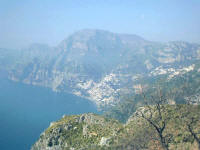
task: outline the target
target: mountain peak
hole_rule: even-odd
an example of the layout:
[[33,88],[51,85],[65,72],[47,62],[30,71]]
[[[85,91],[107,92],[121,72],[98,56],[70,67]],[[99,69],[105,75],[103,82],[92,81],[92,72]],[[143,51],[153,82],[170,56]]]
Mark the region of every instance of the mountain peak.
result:
[[[114,33],[109,31],[97,29],[82,29],[84,30],[80,30],[74,33],[64,40],[63,40],[59,46],[60,46],[64,49],[67,49],[67,46],[72,45],[76,50],[77,48],[80,49],[85,48],[92,45],[97,45],[102,46],[106,44],[109,45],[118,44],[125,44],[130,45],[128,44],[135,45],[139,45],[148,42],[141,37],[137,35],[133,34],[126,34]],[[94,46],[93,49],[95,49]]]

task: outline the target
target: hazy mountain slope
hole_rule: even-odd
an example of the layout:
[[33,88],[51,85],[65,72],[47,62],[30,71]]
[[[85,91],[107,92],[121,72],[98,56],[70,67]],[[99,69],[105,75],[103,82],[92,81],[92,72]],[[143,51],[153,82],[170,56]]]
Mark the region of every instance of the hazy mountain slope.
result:
[[[52,88],[55,91],[63,91],[73,93],[73,94],[89,98],[99,106],[112,105],[116,103],[120,100],[120,96],[135,90],[140,80],[148,76],[156,76],[167,72],[179,70],[191,66],[196,61],[200,59],[200,45],[184,42],[177,42],[161,43],[148,41],[136,35],[120,34],[113,33],[101,30],[91,30],[87,29],[76,32],[63,41],[56,47],[52,48],[45,45],[35,44],[26,49],[20,50],[0,50],[0,64],[2,64],[0,68],[1,74],[8,74],[9,79],[29,84],[38,85]],[[165,71],[163,73],[163,67]]]
[[[122,101],[115,106],[111,107],[108,108],[104,115],[108,117],[114,118],[121,121],[122,122],[126,122],[127,120],[137,108],[138,107],[145,105],[145,104],[147,100],[151,100],[151,97],[160,89],[161,91],[166,97],[169,100],[168,103],[173,104],[184,104],[188,103],[193,104],[200,104],[200,62],[191,65],[192,66],[174,70],[172,69],[166,69],[160,68],[160,72],[162,72],[162,74],[157,74],[159,72],[154,72],[155,74],[150,74],[150,76],[140,79],[142,80],[137,81],[138,85],[134,87],[135,91],[130,91],[130,93],[122,97],[123,101]],[[143,94],[145,95],[145,100],[143,95]]]

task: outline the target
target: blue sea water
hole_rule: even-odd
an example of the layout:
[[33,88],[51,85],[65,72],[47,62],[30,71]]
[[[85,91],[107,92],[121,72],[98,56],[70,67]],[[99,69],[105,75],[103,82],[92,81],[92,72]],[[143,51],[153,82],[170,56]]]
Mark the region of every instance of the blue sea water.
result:
[[97,110],[94,104],[87,100],[67,93],[56,93],[49,89],[35,86],[27,85],[6,80],[0,80],[0,150],[29,150],[34,142],[38,139],[41,132],[42,132],[49,126],[50,122],[55,121],[61,118],[65,114],[78,114],[82,113],[91,112],[97,113]]

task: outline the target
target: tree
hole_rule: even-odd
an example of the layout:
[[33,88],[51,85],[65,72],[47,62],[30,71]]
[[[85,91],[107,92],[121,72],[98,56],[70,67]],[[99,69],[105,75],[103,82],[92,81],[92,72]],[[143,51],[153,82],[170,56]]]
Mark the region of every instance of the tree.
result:
[[200,136],[200,131],[195,131],[194,125],[195,126],[196,125],[199,120],[198,120],[193,117],[192,117],[188,123],[187,124],[188,129],[191,134],[197,143],[198,145],[198,149],[200,150],[200,137],[199,134]]
[[[195,105],[187,104],[183,110],[179,110],[181,111],[180,114],[181,114],[180,117],[185,124],[189,133],[191,134],[192,138],[196,141],[198,145],[198,149],[200,150],[200,107],[199,105]],[[191,110],[192,108],[192,112]]]
[[137,116],[143,119],[148,122],[150,126],[152,126],[155,130],[159,138],[158,139],[160,142],[164,150],[169,150],[169,145],[173,137],[172,134],[168,134],[164,132],[166,128],[167,123],[170,121],[170,114],[167,103],[168,102],[165,95],[164,96],[160,89],[159,88],[153,96],[149,96],[149,99],[142,91],[141,94],[143,95],[145,102],[145,106],[140,108],[136,113]]

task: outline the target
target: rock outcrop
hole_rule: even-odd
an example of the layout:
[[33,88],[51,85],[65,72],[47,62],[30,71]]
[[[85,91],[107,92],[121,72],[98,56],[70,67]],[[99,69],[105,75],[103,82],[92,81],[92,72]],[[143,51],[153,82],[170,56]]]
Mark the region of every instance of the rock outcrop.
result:
[[119,131],[122,126],[119,122],[111,119],[107,119],[98,115],[97,115],[91,113],[87,114],[78,115],[70,116],[65,116],[60,120],[56,122],[51,123],[49,128],[44,132],[41,134],[39,140],[32,146],[31,150],[55,150],[76,149],[86,149],[93,146],[93,147],[104,146],[108,145],[112,136],[114,136],[114,133]]
[[[128,120],[126,124],[122,124],[115,120],[106,118],[102,116],[90,113],[88,114],[77,115],[69,116],[65,116],[60,120],[56,122],[51,123],[50,127],[41,134],[39,140],[32,146],[31,150],[119,150],[123,149],[127,150],[144,149],[151,149],[149,150],[161,149],[162,146],[158,138],[158,134],[153,126],[143,119],[134,113]],[[200,107],[195,105],[166,105],[164,114],[168,119],[165,125],[164,131],[164,135],[169,134],[172,138],[169,145],[169,150],[179,149],[183,150],[192,149],[196,149],[197,145],[194,141],[194,139],[187,127],[187,124],[191,119],[196,121],[191,124],[191,128],[195,130],[195,132],[200,130],[199,123]],[[151,119],[156,123],[160,123],[157,118],[158,114],[154,112]],[[145,113],[149,113],[145,109],[145,107],[140,107],[138,111],[142,109]]]

